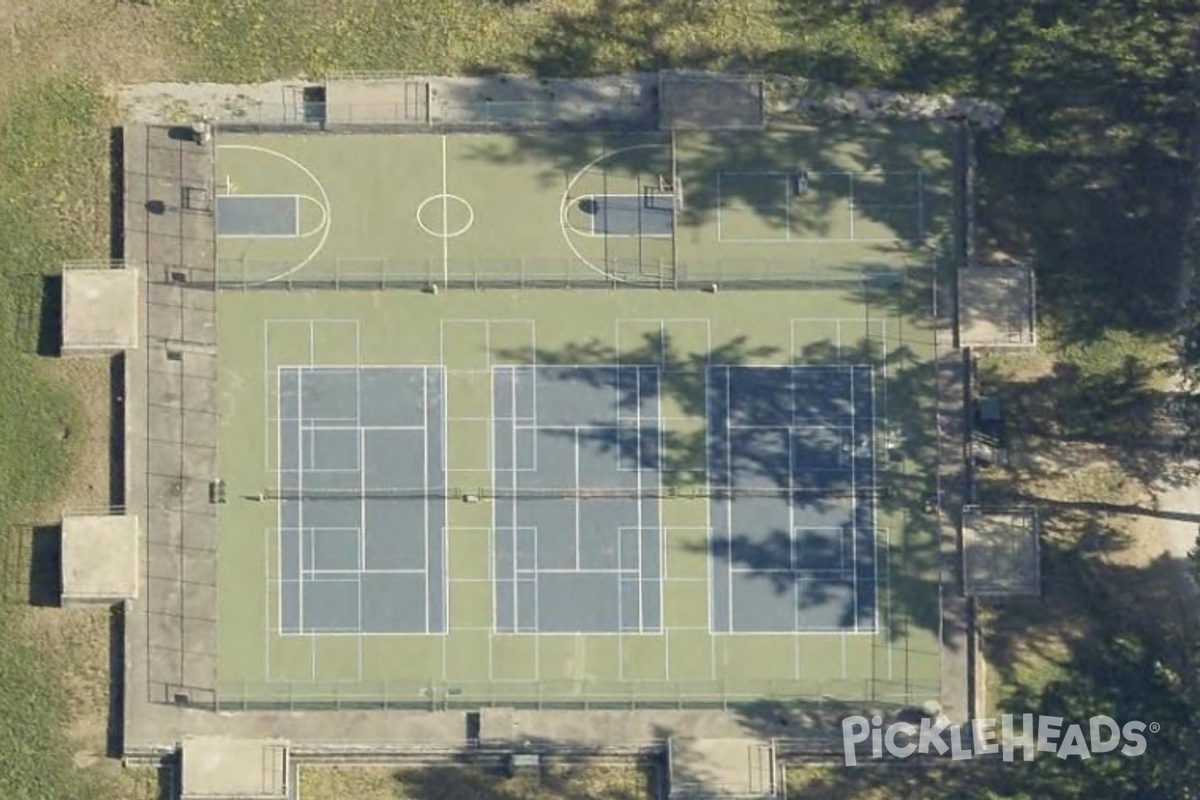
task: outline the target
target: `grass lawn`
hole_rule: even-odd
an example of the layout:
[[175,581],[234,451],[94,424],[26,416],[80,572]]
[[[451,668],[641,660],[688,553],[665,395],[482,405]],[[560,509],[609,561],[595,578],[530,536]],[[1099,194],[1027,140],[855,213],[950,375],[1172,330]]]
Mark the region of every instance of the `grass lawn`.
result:
[[417,769],[351,768],[312,768],[301,771],[300,786],[301,796],[306,800],[341,800],[352,797],[361,800],[457,800],[462,797],[477,800],[652,800],[654,796],[650,788],[651,776],[639,769],[595,767],[550,768],[544,771],[539,780],[526,777],[507,778],[501,775],[472,768],[453,767]]
[[107,257],[109,193],[108,132],[114,113],[100,81],[152,74],[158,67],[148,54],[154,40],[143,16],[115,12],[111,4],[63,0],[0,0],[0,160],[0,414],[0,551],[3,586],[0,622],[0,796],[8,799],[85,797],[151,800],[161,794],[156,774],[122,770],[104,757],[108,749],[110,619],[107,610],[62,610],[29,603],[53,599],[54,555],[45,548],[62,507],[100,507],[109,503],[109,366],[106,360],[65,362],[43,356],[56,348],[55,329],[42,321],[56,314],[55,283],[44,281],[68,258]]

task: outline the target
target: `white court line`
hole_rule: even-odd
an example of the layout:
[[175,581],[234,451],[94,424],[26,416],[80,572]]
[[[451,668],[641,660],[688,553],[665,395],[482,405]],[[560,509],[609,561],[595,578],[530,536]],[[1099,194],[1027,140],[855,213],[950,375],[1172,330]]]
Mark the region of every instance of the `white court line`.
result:
[[280,152],[256,145],[218,145],[218,149],[243,150],[261,153],[281,159],[303,172],[313,183],[321,196],[321,204],[325,211],[324,229],[319,240],[312,251],[301,261],[283,272],[260,281],[255,281],[251,285],[259,285],[285,279],[307,266],[322,250],[332,228],[332,211],[327,191],[322,183],[310,170],[297,160]]
[[[530,630],[513,633],[509,632],[498,634],[499,637],[515,635],[530,636],[536,639],[547,638],[572,637],[580,637],[584,636],[597,638],[618,637],[618,643],[619,653],[621,648],[620,638],[638,635],[633,631],[563,631]],[[526,682],[539,679],[519,678],[517,679],[497,679],[497,683],[509,682],[513,683]],[[540,675],[540,657],[535,661],[537,674]],[[681,628],[672,627],[672,630],[699,630],[701,629]],[[456,628],[456,630],[472,630],[469,628]]]
[[[511,512],[512,544],[511,549],[513,554],[511,570],[513,586],[512,591],[512,618],[511,627],[513,633],[520,633],[519,615],[520,599],[518,588],[519,584],[517,575],[518,557],[518,504],[514,499],[507,504]],[[515,494],[517,486],[517,475],[515,471],[511,474],[512,480],[512,488]],[[536,553],[534,562],[536,565]]]
[[732,572],[736,574],[742,574],[757,575],[761,574],[792,575],[798,578],[812,578],[819,577],[824,579],[847,578],[852,574],[853,569],[809,569],[774,567],[733,567]]
[[844,680],[847,676],[847,662],[848,658],[847,651],[847,637],[843,635],[839,637],[841,647],[842,679]]
[[605,424],[552,424],[548,425],[536,424],[515,424],[514,428],[519,430],[540,432],[541,431],[569,431],[602,432],[612,431],[614,427],[612,423]]
[[[366,431],[360,426],[359,431],[359,441],[360,491],[362,495],[360,499],[360,513],[361,517],[359,538],[360,542],[359,565],[360,569],[365,571],[367,563],[366,557],[365,544],[367,533],[366,484]],[[356,413],[361,424],[362,418],[362,401],[361,370],[356,375]],[[360,582],[360,628],[361,626],[361,605],[362,595]]]
[[[276,381],[276,403],[277,407],[273,412],[270,406],[269,377],[272,370],[269,359],[269,328],[272,320],[264,320],[262,326],[262,373],[264,377],[263,414],[265,420],[277,419],[282,416],[280,407],[282,402],[280,373],[282,366],[276,365],[274,369]],[[266,426],[263,433],[264,471],[270,471],[278,466],[281,450],[277,448],[275,452],[276,463],[272,464],[271,460],[270,439],[270,426]]]
[[716,205],[717,209],[717,239],[718,243],[725,241],[723,234],[723,215],[722,211],[724,206],[722,190],[722,180],[723,170],[716,170],[716,197],[717,201]]
[[802,655],[801,644],[802,638],[799,636],[793,636],[793,679],[798,681],[802,679],[803,671],[801,666],[802,660]]
[[830,244],[873,243],[878,244],[895,243],[897,237],[863,237],[859,236],[854,238],[813,237],[803,238],[799,237],[783,238],[738,237],[726,236],[719,242],[734,244],[768,244],[791,245],[805,244],[809,245]]
[[[624,679],[624,655],[623,642],[625,630],[624,620],[623,581],[619,575],[616,580],[617,590],[617,600],[618,616],[617,623],[618,675],[618,679]],[[616,536],[618,567],[623,561],[623,553],[621,529],[619,527]]]
[[857,543],[858,533],[857,514],[858,502],[856,488],[856,464],[857,442],[853,430],[857,421],[855,402],[855,391],[854,370],[850,374],[850,412],[852,424],[852,430],[850,452],[851,474],[851,544],[852,562],[855,566],[853,573],[852,606],[855,632],[859,631],[859,622],[857,568]]
[[[415,431],[424,430],[426,426],[420,425],[347,425],[318,425],[304,426],[303,429],[307,431],[345,431],[349,432],[360,431]],[[347,419],[338,421],[349,423],[352,421]]]
[[667,343],[666,320],[659,318],[659,355],[657,367],[660,371],[665,370],[667,359]]
[[[492,680],[492,636],[496,633],[499,610],[496,587],[497,581],[495,562],[498,550],[495,535],[497,527],[497,503],[491,503],[491,524],[489,528],[488,575],[491,582],[492,607],[493,611],[488,639],[488,677]],[[496,369],[491,369],[488,384],[488,405],[493,422],[488,425],[489,457],[489,477],[493,492],[498,488],[496,484],[498,452],[496,448],[497,427],[500,421],[496,416]],[[444,420],[448,418],[449,404],[447,384],[446,414],[442,415]],[[447,449],[446,471],[450,470],[449,450]],[[447,611],[447,620],[449,629],[449,611]],[[445,364],[444,357],[441,363]]]
[[[423,600],[425,623],[425,632],[430,634],[430,620],[431,610],[429,601],[430,565],[429,560],[430,540],[430,507],[428,474],[429,476],[429,446],[428,425],[424,424],[422,434],[422,488],[423,492],[422,511],[424,527],[423,543],[423,554],[425,581],[425,588]],[[423,417],[427,422],[429,404],[428,397],[428,367],[422,367],[422,402],[421,406]]]
[[[885,573],[885,597],[887,612],[890,617],[892,612],[891,599],[891,578],[890,561],[891,557],[890,542],[890,528],[884,528],[885,544],[885,553],[889,559]],[[895,645],[890,636],[886,652],[888,680],[894,679],[894,655]],[[879,604],[877,599],[876,608],[876,633],[880,628],[878,619],[879,615]],[[876,591],[878,598],[878,585]],[[878,528],[876,533],[878,537]]]
[[[726,563],[728,599],[727,611],[729,618],[727,624],[729,632],[733,630],[732,567],[733,504],[732,500],[725,500],[727,529],[726,542]],[[732,491],[733,481],[732,440],[730,422],[732,418],[731,399],[731,377],[730,366],[725,366],[725,421],[726,467],[728,488]]]
[[722,632],[720,636],[747,637],[781,637],[804,636],[827,636],[831,634],[836,634],[847,637],[861,637],[868,638],[876,635],[876,631],[857,631],[835,627],[827,628],[814,628],[792,631],[787,630],[781,631],[736,631]]
[[[282,537],[283,517],[282,510],[284,501],[280,498],[275,502],[276,507],[275,511],[277,548],[278,568],[281,579],[283,570],[282,557]],[[282,463],[282,423],[275,424],[276,442],[276,480],[282,485],[283,476]],[[278,598],[277,621],[277,630],[282,631],[282,611],[283,599],[281,593]],[[281,402],[281,370],[276,367],[277,402]],[[266,644],[267,672],[268,680],[270,679],[269,668],[269,660],[270,644],[269,639]],[[267,441],[265,449],[269,451],[269,437],[270,425],[263,434]],[[265,397],[263,403],[269,403],[269,398]],[[269,462],[270,458],[268,451],[265,459]],[[264,346],[264,362],[266,352]],[[269,622],[267,632],[269,637]],[[269,543],[265,546],[269,549]],[[265,336],[265,325],[264,327],[264,338]],[[268,588],[268,595],[271,593]],[[268,395],[268,391],[263,394]]]
[[792,195],[791,186],[792,182],[790,176],[784,178],[785,190],[785,196],[784,211],[785,225],[784,232],[786,241],[792,240],[791,227],[791,211]]
[[779,430],[794,431],[835,431],[842,432],[851,430],[852,426],[847,425],[829,424],[820,425],[814,424],[737,424],[728,426],[731,431],[747,431],[760,430],[775,431]]
[[795,461],[795,442],[796,390],[794,369],[788,371],[790,410],[790,420],[793,424],[787,433],[788,453],[788,498],[786,502],[788,511],[789,551],[789,570],[792,575],[793,614],[793,629],[800,629],[800,582],[797,576],[795,508],[794,496],[796,484],[794,471]]
[[856,207],[854,199],[854,175],[849,174],[848,191],[849,219],[848,237],[850,241],[855,241],[855,221]]
[[924,187],[923,170],[918,170],[916,174],[917,182],[917,195],[916,199],[917,219],[917,244],[923,243],[925,237],[924,230]]
[[[296,501],[297,525],[300,531],[297,552],[298,563],[297,568],[297,575],[303,574],[304,569],[303,517],[304,505],[302,501]],[[298,590],[298,618],[297,627],[299,631],[304,632],[304,586],[301,580]],[[303,417],[303,373],[298,371],[296,378],[298,416]],[[304,462],[303,445],[303,436],[297,433],[297,454],[298,462],[302,467]],[[303,497],[304,474],[302,469],[297,478],[298,495]]]
[[[323,638],[340,637],[385,638],[423,637],[427,639],[431,635],[421,631],[368,631],[361,629],[320,629],[312,633],[282,634],[283,638],[290,638],[303,637],[315,640],[318,635]],[[323,679],[320,683],[355,683],[354,679],[342,678],[344,679]]]
[[[918,174],[916,170],[870,170],[826,170],[822,171],[808,170],[809,175],[819,177],[857,175],[861,176],[870,175],[893,176]],[[718,175],[734,176],[775,177],[787,177],[795,172],[776,170],[719,170]]]
[[305,570],[304,574],[310,577],[306,580],[316,583],[324,581],[344,581],[344,578],[315,578],[311,576],[319,574],[324,575],[362,575],[366,574],[377,575],[424,575],[426,570],[419,568],[391,568],[387,569],[371,568],[363,568],[361,569],[311,569]]
[[[716,560],[713,553],[712,503],[710,499],[705,505],[706,517],[706,536],[705,541],[707,557],[706,561],[708,612],[708,631],[710,635],[710,679],[716,679],[716,638],[714,634]],[[712,483],[712,466],[711,415],[706,415],[705,424],[705,474],[709,483]],[[712,392],[711,380],[712,367],[704,373],[704,391],[706,409]]]
[[361,573],[356,576],[354,583],[356,591],[356,596],[357,600],[356,605],[357,616],[356,623],[354,627],[356,633],[361,633],[363,629],[362,600],[363,589],[362,584],[362,578]]
[[[532,633],[540,634],[540,581],[536,575],[534,581],[534,624]],[[536,638],[534,642],[535,664],[535,679],[540,680],[540,647]],[[539,539],[536,526],[535,528],[534,541],[534,560],[535,564],[539,563],[538,552],[538,543]]]
[[[442,501],[443,524],[440,531],[443,559],[443,571],[442,575],[443,593],[442,624],[439,634],[449,635],[450,630],[450,602],[449,587],[450,577],[449,554],[449,538],[448,533],[450,521],[448,491]],[[435,370],[438,382],[438,398],[443,412],[440,416],[439,423],[442,431],[440,473],[444,481],[448,474],[448,443],[446,425],[448,402],[444,366],[437,366]],[[443,679],[445,670],[445,650],[447,645],[443,642]],[[490,464],[491,451],[487,451]],[[490,448],[491,441],[489,435],[488,445]]]
[[[536,473],[538,469],[538,432],[542,430],[538,425],[538,377],[530,368],[528,372],[529,385],[533,387],[534,406],[532,419],[534,425],[525,427],[515,420],[512,424],[512,462],[521,464],[520,470],[524,473]],[[517,452],[518,431],[533,431],[533,439],[529,441],[529,451],[533,458],[531,464],[529,459],[518,459]],[[521,371],[515,371],[512,375],[512,403],[516,409],[517,397],[517,381],[521,379]]]
[[[661,633],[664,627],[665,611],[666,555],[663,498],[656,498],[659,560],[659,592],[658,623],[655,627],[655,631]],[[658,467],[656,477],[658,484],[657,488],[661,490],[664,484],[663,453],[663,419],[661,407],[662,400],[663,370],[656,371],[656,411],[658,432],[656,458]]]
[[[518,576],[527,579],[530,575],[539,574],[610,574],[636,577],[638,573],[638,568],[590,568],[586,569],[564,568],[526,568],[517,570]],[[525,528],[537,531],[537,528]],[[632,528],[622,528],[627,531]]]
[[[890,437],[890,427],[888,423],[889,397],[888,360],[887,318],[882,319],[881,336],[882,407],[883,405],[882,422],[883,434]],[[873,416],[877,413],[877,409],[873,406]],[[874,388],[873,390],[873,402],[874,400]],[[875,371],[872,370],[872,377]]]
[[[581,519],[581,499],[578,495],[573,499],[574,512],[575,569],[579,571],[581,563],[580,549]],[[575,428],[573,432],[573,462],[574,484],[577,489],[581,486],[580,448],[579,429]],[[618,553],[620,545],[618,540]]]
[[[644,580],[642,555],[643,541],[643,504],[645,500],[642,495],[643,486],[642,471],[643,465],[642,454],[641,378],[642,368],[635,365],[635,397],[636,419],[635,437],[636,441],[635,454],[636,480],[638,495],[636,504],[637,526],[637,549],[638,601],[637,605],[638,617],[638,634],[644,633],[644,617],[645,611],[643,601]],[[619,619],[619,627],[623,621]]]
[[[874,608],[874,628],[877,632],[879,628],[878,576],[878,500],[872,496],[871,501],[872,523],[872,565],[873,573],[872,584],[875,597]],[[875,445],[876,421],[876,398],[874,382],[874,369],[870,373],[872,413],[872,476],[873,488],[878,489],[878,451]],[[857,561],[854,561],[855,575],[857,575]],[[890,561],[888,568],[890,577]]]
[[[447,135],[442,135],[441,140],[442,189],[443,221],[442,219],[443,234],[447,234],[449,230],[448,225],[448,205],[449,201],[448,186],[447,141]],[[441,238],[442,242],[444,273],[444,280],[448,285],[449,271],[449,236],[444,235]]]
[[[532,389],[532,404],[531,413],[536,421],[539,415],[539,406],[537,384],[536,377],[539,366],[536,362],[538,352],[537,339],[537,325],[536,320],[529,319],[531,347],[531,356],[534,362],[526,366],[531,379]],[[535,459],[536,457],[536,447],[535,449]]]
[[[270,572],[269,568],[272,533],[272,529],[268,527],[263,531],[264,565],[269,578],[264,582],[265,604],[264,608],[266,612],[263,616],[264,649],[263,672],[265,681],[271,682],[271,618],[270,607],[273,587],[277,598],[276,619],[276,630],[282,632],[282,607],[283,603],[282,592],[282,582],[278,580],[272,581],[269,576]],[[282,554],[280,530],[277,526],[274,530],[278,565],[277,568],[281,575],[281,564]],[[279,583],[274,588],[271,583]]]
[[360,630],[356,639],[357,681],[361,682],[363,678],[363,672],[364,652],[363,654],[364,643],[362,627],[362,608],[361,603],[362,593],[360,584],[359,596],[360,598],[360,604],[359,608],[360,614]]
[[585,267],[616,282],[626,283],[628,280],[606,269],[598,267],[584,256],[571,240],[569,233],[571,229],[567,222],[570,194],[576,183],[597,164],[602,161],[613,158],[624,153],[646,149],[659,149],[670,145],[664,143],[627,146],[616,150],[603,152],[598,156],[587,163],[571,177],[561,197],[559,212],[560,230],[568,247]]

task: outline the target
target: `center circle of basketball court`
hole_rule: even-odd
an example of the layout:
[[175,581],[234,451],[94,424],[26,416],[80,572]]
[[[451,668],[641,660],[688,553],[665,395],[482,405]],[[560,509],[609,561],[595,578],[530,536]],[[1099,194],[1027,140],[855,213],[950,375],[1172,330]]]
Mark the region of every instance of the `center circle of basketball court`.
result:
[[472,227],[474,220],[474,209],[468,201],[456,195],[443,193],[431,196],[421,202],[417,209],[416,220],[421,229],[430,235],[439,238],[452,238],[462,235]]

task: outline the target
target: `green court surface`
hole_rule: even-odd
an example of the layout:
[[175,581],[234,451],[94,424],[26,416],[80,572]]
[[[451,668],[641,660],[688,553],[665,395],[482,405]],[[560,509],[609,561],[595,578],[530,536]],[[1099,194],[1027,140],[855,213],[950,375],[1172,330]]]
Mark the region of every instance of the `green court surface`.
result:
[[[281,236],[270,226],[257,238],[235,224],[220,242],[220,279],[228,285],[263,281],[462,284],[498,282],[559,285],[622,282],[669,286],[681,283],[845,278],[928,261],[927,248],[947,245],[952,181],[951,134],[937,129],[906,129],[902,137],[882,125],[842,124],[780,132],[727,134],[696,132],[626,135],[574,134],[222,136],[219,145],[215,192],[220,197],[295,198],[294,236]],[[643,222],[608,228],[597,217],[597,198],[644,204]]]
[[[896,140],[879,127],[848,126],[822,132],[616,137],[577,135],[221,136],[218,150],[217,195],[293,199],[231,204],[218,245],[223,289],[219,296],[221,471],[229,501],[220,507],[220,702],[223,707],[325,705],[442,708],[499,704],[606,707],[706,706],[774,700],[922,703],[939,695],[937,520],[921,511],[935,481],[932,337],[927,325],[929,291],[912,277],[946,245],[951,185],[948,137],[936,131]],[[653,366],[663,491],[655,499],[661,535],[661,624],[637,631],[588,632],[506,631],[497,629],[495,375],[498,366]],[[288,631],[283,616],[280,483],[282,368],[434,367],[443,371],[445,529],[429,532],[443,542],[446,624],[428,632]],[[853,556],[870,564],[871,612],[829,631],[719,632],[713,625],[712,415],[707,390],[711,366],[869,369],[856,445],[871,449],[873,553]],[[615,214],[599,222],[585,200],[600,196],[645,198],[650,209],[668,195],[672,232]],[[745,291],[622,290],[620,283],[736,282],[790,277],[792,287]],[[372,290],[375,285],[475,284],[487,290]],[[745,557],[741,570],[771,575],[761,555]],[[609,286],[613,289],[514,288],[518,285]],[[891,280],[854,281],[867,273]]]

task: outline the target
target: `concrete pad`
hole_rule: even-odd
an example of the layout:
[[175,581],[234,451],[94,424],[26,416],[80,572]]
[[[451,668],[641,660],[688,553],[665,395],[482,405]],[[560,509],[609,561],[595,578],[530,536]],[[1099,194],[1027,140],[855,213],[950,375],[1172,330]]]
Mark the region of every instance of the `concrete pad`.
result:
[[180,744],[181,775],[179,780],[182,800],[198,800],[202,798],[282,798],[287,796],[286,780],[288,757],[288,743],[278,740],[253,740],[211,736],[186,737]]
[[429,85],[427,81],[402,79],[386,80],[331,80],[327,86],[326,122],[330,125],[400,125],[427,124],[429,112]]
[[64,353],[111,352],[137,348],[139,344],[139,277],[137,269],[69,269],[63,272],[62,291],[62,349]]
[[66,516],[62,523],[62,603],[113,602],[138,597],[138,563],[139,521],[137,516],[111,515]]
[[1040,593],[1040,554],[1036,511],[1031,507],[1007,509],[984,509],[973,506],[964,507],[962,527],[964,576],[964,588],[968,596],[1036,595]]
[[701,73],[676,73],[663,76],[660,91],[660,127],[664,129],[761,129],[764,125],[764,89],[762,80],[754,76],[736,76]]
[[1032,347],[1037,344],[1035,283],[1032,270],[1018,267],[972,267],[958,271],[958,347],[990,348]]
[[769,798],[777,796],[778,788],[774,748],[772,742],[756,739],[720,739],[672,738],[668,743],[668,757],[670,776],[670,798],[705,797]]

